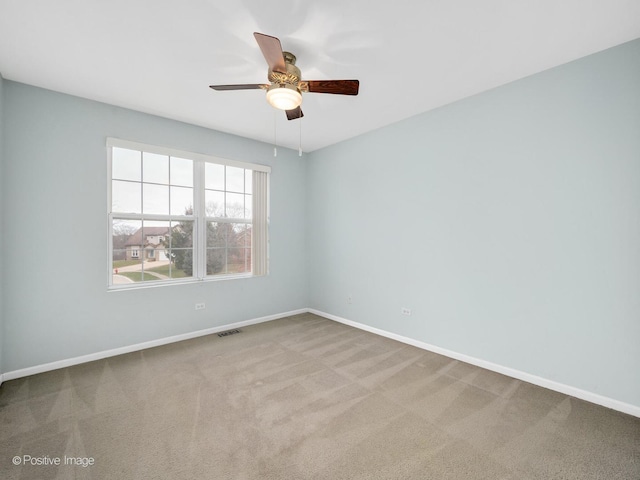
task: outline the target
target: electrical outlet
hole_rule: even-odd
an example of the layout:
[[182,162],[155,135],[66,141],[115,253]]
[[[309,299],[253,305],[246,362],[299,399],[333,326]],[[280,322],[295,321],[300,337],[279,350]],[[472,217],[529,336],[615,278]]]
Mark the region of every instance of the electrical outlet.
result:
[[204,310],[205,308],[205,303],[196,303],[195,306],[195,310]]
[[410,316],[411,314],[411,310],[410,308],[402,307],[401,310],[401,314],[403,315]]

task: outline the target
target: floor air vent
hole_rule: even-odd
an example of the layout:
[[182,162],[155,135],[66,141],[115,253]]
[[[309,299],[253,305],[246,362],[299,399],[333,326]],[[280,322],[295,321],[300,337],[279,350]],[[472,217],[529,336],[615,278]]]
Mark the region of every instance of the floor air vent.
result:
[[235,334],[241,333],[241,330],[237,329],[227,331],[218,333],[219,338],[220,337],[224,337]]

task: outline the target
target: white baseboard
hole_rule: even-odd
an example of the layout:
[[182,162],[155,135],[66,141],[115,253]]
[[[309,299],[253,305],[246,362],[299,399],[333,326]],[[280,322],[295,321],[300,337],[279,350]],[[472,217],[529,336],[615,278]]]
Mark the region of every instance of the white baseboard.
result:
[[587,391],[514,369],[446,349],[407,337],[349,320],[337,316],[313,309],[307,309],[311,313],[347,325],[382,336],[429,351],[439,354],[520,380],[571,396],[618,411],[640,418],[640,407]]
[[4,381],[11,380],[66,367],[142,350],[171,343],[177,342],[203,336],[265,322],[303,313],[307,313],[309,309],[300,309],[294,311],[286,312],[262,317],[187,333],[117,348],[48,363],[22,369],[6,372],[0,375],[0,384]]

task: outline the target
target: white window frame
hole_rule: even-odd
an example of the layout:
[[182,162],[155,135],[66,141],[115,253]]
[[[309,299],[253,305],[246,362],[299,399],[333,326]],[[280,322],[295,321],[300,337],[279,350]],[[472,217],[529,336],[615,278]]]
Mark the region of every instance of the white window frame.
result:
[[[271,166],[232,160],[214,156],[109,137],[106,139],[107,155],[107,230],[108,242],[107,267],[108,279],[107,284],[109,290],[124,290],[190,283],[254,277],[268,274],[268,238],[269,212],[269,189]],[[193,160],[194,170],[194,213],[193,217],[171,215],[172,220],[182,220],[193,221],[193,250],[194,264],[193,277],[113,285],[113,218],[136,220],[165,220],[168,215],[113,213],[112,208],[112,150],[115,147]],[[204,174],[206,163],[210,163],[253,170],[253,183],[256,184],[256,172],[265,174],[260,182],[262,191],[261,199],[256,197],[256,192],[252,190],[253,208],[258,214],[252,214],[252,231],[256,230],[261,233],[254,236],[251,244],[252,270],[246,273],[206,275],[206,223],[215,219],[206,216]],[[225,218],[223,221],[234,222],[233,218]]]

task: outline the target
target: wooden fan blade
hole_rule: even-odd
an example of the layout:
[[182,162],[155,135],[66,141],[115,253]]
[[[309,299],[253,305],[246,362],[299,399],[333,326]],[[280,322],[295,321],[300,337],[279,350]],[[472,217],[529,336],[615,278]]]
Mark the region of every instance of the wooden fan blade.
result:
[[294,109],[290,110],[286,110],[286,113],[288,120],[293,120],[298,118],[302,118],[304,115],[300,107],[299,106]]
[[287,72],[284,58],[280,41],[278,38],[256,32],[254,32],[254,36],[271,71],[282,73],[286,73]]
[[301,82],[301,90],[306,86],[305,90],[309,92],[316,93],[338,94],[345,95],[358,95],[359,87],[359,80],[311,80],[307,81]]
[[235,85],[210,85],[210,89],[211,88],[218,91],[237,90],[263,89],[268,88],[269,85],[263,84],[237,84]]

